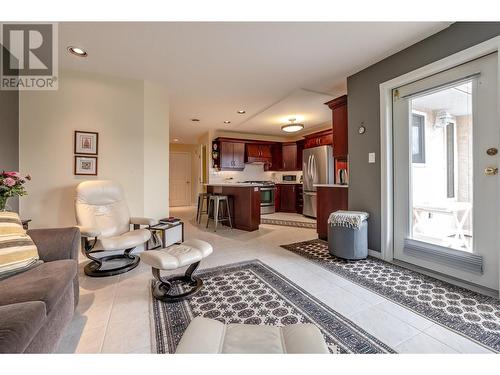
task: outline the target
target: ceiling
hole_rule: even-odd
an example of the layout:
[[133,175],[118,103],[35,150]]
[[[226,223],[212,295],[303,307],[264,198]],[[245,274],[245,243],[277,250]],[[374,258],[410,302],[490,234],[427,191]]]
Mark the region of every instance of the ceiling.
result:
[[[232,126],[224,126],[234,131],[248,133],[261,134],[285,137],[287,136],[291,137],[308,132],[315,128],[322,127],[327,123],[331,124],[332,111],[324,103],[332,99],[332,95],[318,93],[302,89],[297,89],[285,97],[259,112],[254,115],[249,115],[242,119],[237,118],[242,116],[237,114],[230,117],[235,117],[239,121]],[[289,123],[291,118],[304,125],[304,130],[300,132],[292,134],[287,134],[281,130],[281,126]]]
[[[399,23],[367,22],[294,23],[286,22],[265,23],[247,22],[238,23],[182,22],[70,23],[59,23],[59,38],[60,68],[99,73],[122,77],[151,80],[166,85],[170,95],[170,125],[171,137],[179,138],[181,143],[196,143],[196,138],[210,129],[276,135],[283,135],[279,129],[290,115],[302,115],[306,130],[328,120],[328,112],[324,102],[346,92],[346,77],[448,26],[447,22],[404,22]],[[80,46],[88,52],[88,58],[79,58],[65,52],[68,45]],[[243,115],[236,114],[241,109],[247,112]],[[190,118],[198,118],[200,122],[191,122]],[[226,119],[231,124],[223,124]]]

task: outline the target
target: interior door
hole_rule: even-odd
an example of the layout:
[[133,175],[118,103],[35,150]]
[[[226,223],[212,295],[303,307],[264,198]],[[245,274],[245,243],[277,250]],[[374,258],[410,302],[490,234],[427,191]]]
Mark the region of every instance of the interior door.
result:
[[497,54],[492,54],[399,88],[393,91],[394,178],[394,258],[412,264],[495,290],[499,290],[499,238],[498,215],[499,207],[497,166],[500,128],[497,116]]
[[170,179],[170,192],[169,203],[171,207],[180,206],[187,206],[191,204],[191,159],[189,153],[175,152],[171,152],[170,155],[169,171]]

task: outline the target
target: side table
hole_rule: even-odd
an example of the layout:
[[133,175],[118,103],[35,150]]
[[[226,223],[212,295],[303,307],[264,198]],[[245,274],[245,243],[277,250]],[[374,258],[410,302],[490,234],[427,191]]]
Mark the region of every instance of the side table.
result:
[[24,230],[28,230],[29,228],[29,223],[33,220],[29,219],[25,219],[27,220],[22,220],[21,222]]
[[[167,243],[168,238],[166,237],[168,236],[167,232],[170,231],[178,229],[180,225],[181,233],[181,242],[184,242],[184,223],[181,221],[179,221],[174,223],[170,223],[160,222],[159,224],[153,225],[148,227],[149,230],[153,231],[157,231],[161,232],[161,248],[164,248],[168,246]],[[155,248],[160,248],[159,246]],[[147,250],[151,250],[153,249],[149,249]]]

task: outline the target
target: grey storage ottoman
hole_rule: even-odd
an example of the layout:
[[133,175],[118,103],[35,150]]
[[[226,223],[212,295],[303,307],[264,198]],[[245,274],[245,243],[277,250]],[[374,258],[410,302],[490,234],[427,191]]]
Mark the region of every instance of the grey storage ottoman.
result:
[[330,215],[328,222],[328,243],[329,253],[334,256],[342,259],[353,260],[365,259],[368,255],[367,235],[368,225],[367,221],[369,214],[365,212],[349,211],[336,211]]

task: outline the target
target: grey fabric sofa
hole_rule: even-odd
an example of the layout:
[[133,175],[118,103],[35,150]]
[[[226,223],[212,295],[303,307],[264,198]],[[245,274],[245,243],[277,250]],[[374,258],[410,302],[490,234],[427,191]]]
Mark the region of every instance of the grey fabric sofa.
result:
[[76,228],[59,228],[55,229],[40,229],[27,231],[37,246],[40,257],[44,263],[32,269],[5,279],[0,280],[0,353],[49,353],[54,350],[65,328],[72,318],[79,299],[78,268],[78,252],[80,241],[80,231]]

